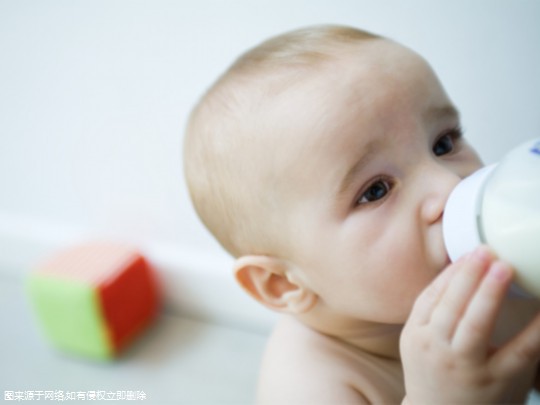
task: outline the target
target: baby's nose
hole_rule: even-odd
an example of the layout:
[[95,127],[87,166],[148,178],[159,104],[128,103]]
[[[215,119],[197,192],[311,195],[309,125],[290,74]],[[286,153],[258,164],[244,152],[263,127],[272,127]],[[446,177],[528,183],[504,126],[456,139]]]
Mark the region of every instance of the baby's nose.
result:
[[434,223],[442,220],[442,217],[446,203],[452,190],[454,189],[461,179],[459,175],[449,170],[443,168],[439,170],[427,169],[431,172],[426,174],[425,185],[427,191],[421,207],[421,214],[425,221],[429,223]]

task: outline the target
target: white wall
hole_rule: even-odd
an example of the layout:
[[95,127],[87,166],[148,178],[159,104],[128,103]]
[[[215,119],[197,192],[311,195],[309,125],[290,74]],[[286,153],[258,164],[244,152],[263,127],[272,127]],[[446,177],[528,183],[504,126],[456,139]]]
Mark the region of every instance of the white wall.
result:
[[228,271],[230,261],[199,223],[189,203],[181,171],[181,136],[188,112],[199,95],[240,52],[269,36],[303,25],[328,22],[359,26],[399,40],[422,53],[435,67],[452,98],[461,110],[466,134],[488,163],[497,159],[513,144],[540,134],[540,2],[535,0],[465,0],[443,1],[423,0],[395,1],[373,0],[195,0],[189,1],[141,0],[0,0],[0,259],[23,267],[40,252],[76,237],[103,236],[118,237],[151,249],[171,252],[169,263],[186,256],[206,267],[213,278]]

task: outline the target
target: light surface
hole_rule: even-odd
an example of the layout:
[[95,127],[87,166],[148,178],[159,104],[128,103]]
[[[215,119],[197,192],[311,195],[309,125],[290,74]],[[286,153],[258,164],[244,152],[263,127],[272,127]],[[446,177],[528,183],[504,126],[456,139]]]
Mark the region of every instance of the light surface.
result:
[[3,400],[4,391],[103,391],[107,392],[128,391],[144,391],[148,400],[133,402],[144,404],[253,404],[258,367],[266,339],[264,335],[167,315],[162,315],[156,325],[124,353],[119,360],[107,363],[90,361],[68,356],[55,350],[43,339],[32,315],[22,287],[19,282],[0,278],[0,322],[3,326],[0,341],[2,360],[0,364],[0,395]]

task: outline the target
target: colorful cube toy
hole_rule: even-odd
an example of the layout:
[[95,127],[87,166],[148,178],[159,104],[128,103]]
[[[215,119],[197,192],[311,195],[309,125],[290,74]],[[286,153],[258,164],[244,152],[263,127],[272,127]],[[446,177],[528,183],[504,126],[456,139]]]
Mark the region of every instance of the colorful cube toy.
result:
[[143,256],[134,249],[126,246],[107,243],[91,243],[68,249],[58,253],[42,264],[28,278],[28,290],[35,312],[43,327],[45,334],[56,347],[66,351],[97,359],[109,359],[114,357],[140,332],[155,318],[159,305],[159,297],[156,274]]

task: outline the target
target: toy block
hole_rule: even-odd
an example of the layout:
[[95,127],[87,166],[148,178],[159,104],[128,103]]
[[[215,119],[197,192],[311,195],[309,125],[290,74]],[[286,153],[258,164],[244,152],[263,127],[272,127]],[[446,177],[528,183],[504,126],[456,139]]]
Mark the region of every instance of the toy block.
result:
[[38,266],[30,275],[27,281],[28,292],[36,315],[42,326],[44,333],[56,348],[95,359],[110,359],[115,357],[141,332],[150,324],[157,314],[159,303],[159,297],[156,274],[145,258],[135,249],[122,245],[107,243],[90,243],[60,251]]

